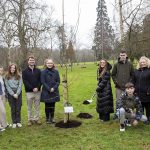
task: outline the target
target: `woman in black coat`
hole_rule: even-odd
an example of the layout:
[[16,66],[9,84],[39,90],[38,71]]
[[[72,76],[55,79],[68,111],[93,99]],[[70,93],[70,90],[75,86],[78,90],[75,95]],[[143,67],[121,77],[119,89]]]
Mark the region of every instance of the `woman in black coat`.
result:
[[112,90],[110,80],[110,71],[112,67],[107,61],[108,60],[102,59],[100,62],[99,68],[98,68],[97,72],[98,86],[96,90],[97,92],[97,105],[96,109],[99,114],[99,119],[102,121],[109,121],[110,119],[110,113],[113,113],[114,111],[113,105],[113,101]]
[[55,123],[54,117],[55,105],[56,102],[60,101],[59,89],[58,89],[60,82],[59,72],[55,69],[55,67],[54,63],[52,59],[46,59],[45,62],[45,69],[42,71],[41,76],[42,89],[41,98],[41,102],[45,102],[45,111],[46,119],[46,123]]
[[137,70],[135,70],[134,78],[135,90],[135,91],[139,97],[142,104],[143,109],[143,113],[145,108],[146,111],[146,115],[148,119],[148,122],[150,122],[150,61],[147,57],[143,56],[142,56],[139,61],[139,65]]

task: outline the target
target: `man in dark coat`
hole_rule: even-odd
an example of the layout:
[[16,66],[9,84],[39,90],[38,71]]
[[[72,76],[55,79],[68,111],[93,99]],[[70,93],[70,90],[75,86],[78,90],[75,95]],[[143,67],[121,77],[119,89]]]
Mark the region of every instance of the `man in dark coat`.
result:
[[[28,115],[28,126],[30,126],[34,123],[36,123],[40,125],[41,123],[39,119],[39,113],[40,101],[41,91],[40,93],[41,83],[40,79],[41,73],[40,69],[36,68],[35,64],[35,60],[34,56],[29,56],[28,59],[28,66],[22,73],[23,82],[25,87],[27,101]],[[34,102],[34,105],[35,113],[33,116],[33,111],[32,106]]]
[[[121,95],[125,89],[125,84],[128,82],[132,82],[132,79],[134,74],[134,70],[133,66],[128,60],[127,55],[125,51],[121,51],[119,55],[119,57],[118,62],[114,64],[112,72],[112,78],[114,82],[116,89],[116,101],[119,100],[119,99]],[[113,119],[116,119],[117,116],[115,114]],[[117,105],[117,102],[116,103]]]

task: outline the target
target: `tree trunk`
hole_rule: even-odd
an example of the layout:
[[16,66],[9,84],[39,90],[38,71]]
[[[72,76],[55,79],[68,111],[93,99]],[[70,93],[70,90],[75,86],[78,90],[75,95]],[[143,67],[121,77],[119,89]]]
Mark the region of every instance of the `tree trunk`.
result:
[[[66,70],[65,74],[62,75],[62,79],[63,93],[64,103],[64,107],[68,105],[68,89],[67,76],[67,67],[66,65]],[[65,112],[64,117],[64,123],[67,123],[69,120],[69,114],[66,114]]]
[[120,25],[120,29],[121,39],[121,43],[123,46],[124,48],[124,31],[123,20],[122,7],[122,0],[119,0],[119,11]]

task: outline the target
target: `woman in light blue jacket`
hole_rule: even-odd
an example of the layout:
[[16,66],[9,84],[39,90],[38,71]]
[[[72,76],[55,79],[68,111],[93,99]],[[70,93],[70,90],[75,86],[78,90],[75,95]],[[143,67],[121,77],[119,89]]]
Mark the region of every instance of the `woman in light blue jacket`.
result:
[[8,71],[5,78],[6,89],[8,93],[8,100],[11,108],[11,112],[12,124],[13,122],[12,128],[21,127],[22,127],[21,120],[21,114],[22,98],[22,81],[21,76],[18,72],[17,67],[15,64],[11,64],[8,69]]

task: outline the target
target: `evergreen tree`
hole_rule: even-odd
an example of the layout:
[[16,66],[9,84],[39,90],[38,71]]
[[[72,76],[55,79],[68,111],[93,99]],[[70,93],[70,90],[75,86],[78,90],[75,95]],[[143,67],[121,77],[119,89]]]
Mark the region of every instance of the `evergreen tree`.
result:
[[97,17],[94,33],[94,37],[93,46],[95,54],[97,60],[103,58],[101,57],[109,58],[110,55],[113,49],[114,36],[114,32],[110,24],[110,21],[108,17],[106,4],[105,1],[106,0],[99,0],[98,2],[97,13]]
[[73,46],[72,41],[69,41],[69,43],[67,51],[67,57],[69,63],[70,61],[71,65],[74,61],[75,63],[75,51]]

